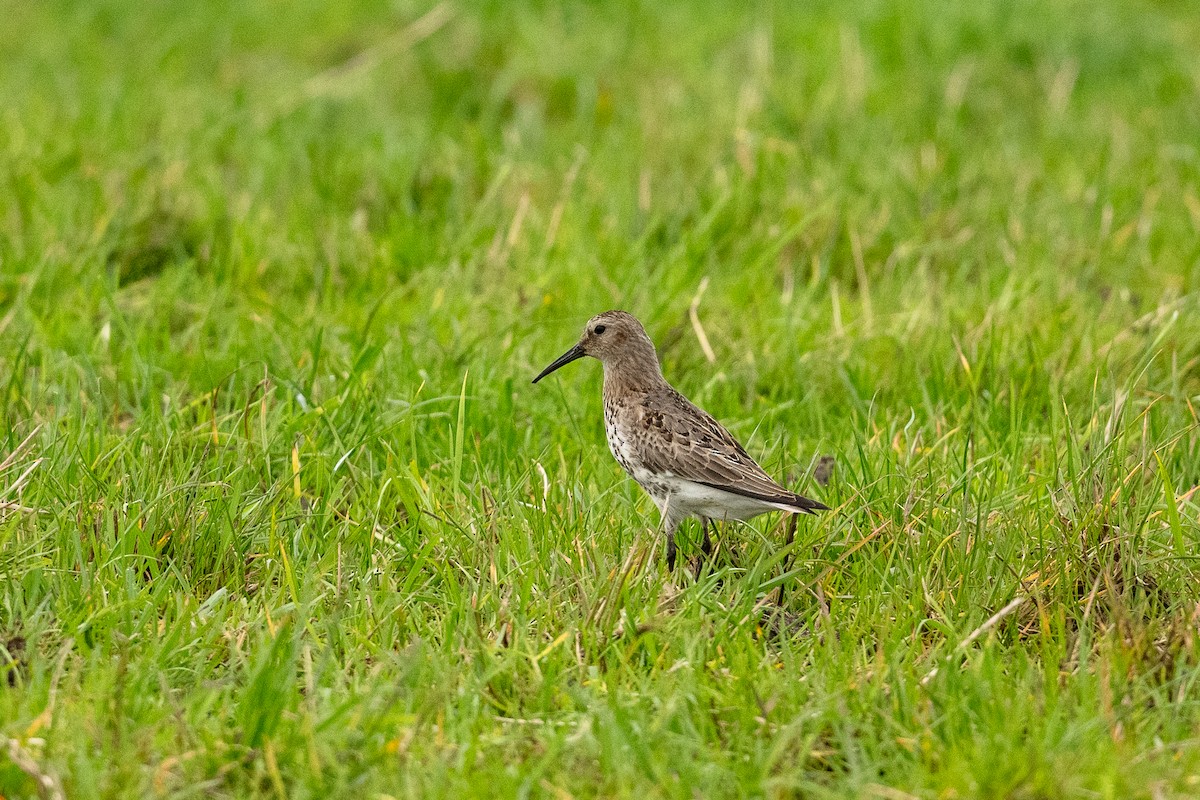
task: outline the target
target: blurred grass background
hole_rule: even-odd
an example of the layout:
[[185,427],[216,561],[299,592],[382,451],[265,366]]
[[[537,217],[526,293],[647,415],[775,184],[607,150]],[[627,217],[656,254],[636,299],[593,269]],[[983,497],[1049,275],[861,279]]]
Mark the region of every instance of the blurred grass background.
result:
[[[1200,303],[1200,21],[1191,2],[859,2],[838,3],[237,3],[17,2],[0,28],[0,458],[0,735],[0,795],[34,796],[39,771],[72,796],[120,796],[1191,797],[1200,783],[1196,544],[1200,531]],[[527,380],[572,342],[588,316],[613,306],[636,312],[660,347],[668,378],[732,429],[769,470],[835,506],[785,552],[775,518],[723,531],[717,573],[697,584],[662,571],[652,504],[620,474],[603,444],[597,365],[578,365],[536,389]],[[763,625],[762,601],[786,577],[788,626]],[[819,456],[834,458],[827,487],[808,480]]]

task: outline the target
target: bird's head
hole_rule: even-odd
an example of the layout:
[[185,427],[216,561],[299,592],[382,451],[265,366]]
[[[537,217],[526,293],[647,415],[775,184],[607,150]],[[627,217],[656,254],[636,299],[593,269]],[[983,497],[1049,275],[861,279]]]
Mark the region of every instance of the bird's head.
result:
[[587,322],[578,343],[544,369],[532,382],[535,383],[566,364],[586,356],[591,356],[601,361],[608,368],[637,369],[651,371],[655,376],[660,374],[654,346],[638,319],[626,311],[612,310],[596,315]]

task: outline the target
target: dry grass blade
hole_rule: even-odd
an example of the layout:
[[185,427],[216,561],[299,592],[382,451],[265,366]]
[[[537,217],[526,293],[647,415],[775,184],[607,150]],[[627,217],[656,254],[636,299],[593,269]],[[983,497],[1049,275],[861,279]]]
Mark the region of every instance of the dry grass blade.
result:
[[27,450],[31,448],[33,439],[41,429],[42,425],[38,425],[8,454],[0,464],[0,472],[3,472],[10,468]]
[[45,800],[65,800],[65,796],[58,778],[40,766],[30,753],[24,748],[18,740],[11,738],[6,738],[6,750],[9,758],[15,766],[32,779],[37,787],[38,795]]
[[5,495],[19,491],[24,486],[35,469],[42,463],[43,459],[39,458],[32,462],[17,479],[4,490]]
[[698,309],[703,296],[709,286],[709,280],[706,276],[701,281],[689,307],[688,316],[701,348],[708,362],[715,363],[716,357],[698,315]]
[[[22,473],[14,480],[0,491],[0,512],[11,512],[31,514],[38,513],[50,513],[44,510],[31,507],[18,502],[8,500],[4,498],[17,494],[26,484],[34,471],[45,459],[37,458],[26,466]],[[41,428],[40,424],[34,428],[5,458],[0,464],[0,474],[16,466],[21,457],[27,454],[32,447],[33,439]]]
[[29,514],[47,514],[51,512],[44,509],[39,509],[8,501],[0,501],[0,512],[13,512]]
[[391,37],[356,54],[344,62],[328,69],[307,80],[299,91],[284,96],[279,105],[278,111],[286,114],[307,99],[348,93],[358,86],[364,77],[386,60],[409,49],[431,36],[447,24],[455,13],[453,6],[448,3],[440,3]]
[[[1028,598],[1024,596],[1018,596],[973,631],[957,645],[947,659],[952,658],[956,655],[961,653],[981,636],[1009,615],[1021,607]],[[938,673],[939,669],[935,667],[924,676],[920,682],[922,686],[927,685]]]

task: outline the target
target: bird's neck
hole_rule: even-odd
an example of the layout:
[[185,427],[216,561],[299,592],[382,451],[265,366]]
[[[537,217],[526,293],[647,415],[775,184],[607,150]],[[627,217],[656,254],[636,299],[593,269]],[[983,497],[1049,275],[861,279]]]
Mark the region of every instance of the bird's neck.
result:
[[604,364],[604,393],[608,396],[619,396],[631,393],[645,393],[667,385],[656,356],[652,351],[648,353],[632,352],[612,360],[607,360]]

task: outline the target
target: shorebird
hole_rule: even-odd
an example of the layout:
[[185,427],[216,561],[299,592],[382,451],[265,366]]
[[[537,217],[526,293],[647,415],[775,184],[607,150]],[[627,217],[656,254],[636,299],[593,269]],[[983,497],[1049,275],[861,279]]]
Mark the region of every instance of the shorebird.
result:
[[[707,558],[712,548],[708,523],[723,520],[746,520],[767,512],[810,513],[828,510],[828,506],[785,489],[772,479],[747,453],[743,446],[713,417],[689,401],[664,379],[653,343],[638,320],[626,311],[606,311],[589,320],[578,342],[533,379],[534,384],[560,368],[588,355],[603,363],[603,402],[607,441],[617,462],[651,497],[660,511],[666,542],[667,569],[673,572],[676,558],[675,534],[683,520],[699,517],[703,534],[702,551]],[[704,562],[697,561],[697,577]]]

